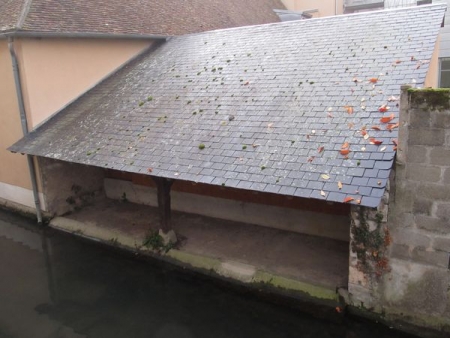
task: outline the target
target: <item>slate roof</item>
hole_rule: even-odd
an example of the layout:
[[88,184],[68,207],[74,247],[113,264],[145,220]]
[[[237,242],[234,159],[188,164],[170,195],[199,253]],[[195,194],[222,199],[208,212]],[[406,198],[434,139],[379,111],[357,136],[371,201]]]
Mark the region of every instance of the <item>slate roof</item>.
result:
[[31,31],[45,33],[86,33],[125,34],[178,35],[216,29],[276,22],[280,20],[272,9],[286,9],[280,0],[183,0],[110,0],[106,1],[80,0],[0,0],[0,31],[15,30],[23,32]]
[[[401,84],[413,83],[418,87],[423,85],[445,9],[441,4],[418,7],[222,30],[173,38],[126,66],[58,114],[48,122],[11,147],[12,151],[129,172],[245,189],[339,202],[351,196],[363,206],[376,207],[383,194],[395,156],[393,140],[397,138],[397,129],[388,130],[379,119],[394,113],[393,126],[398,120],[398,99]],[[346,141],[350,151],[348,158],[339,152]],[[378,110],[383,104],[391,107],[386,114]],[[383,142],[379,145],[370,143],[371,138]],[[370,138],[362,137],[364,127]],[[380,130],[372,130],[371,126],[379,126]]]

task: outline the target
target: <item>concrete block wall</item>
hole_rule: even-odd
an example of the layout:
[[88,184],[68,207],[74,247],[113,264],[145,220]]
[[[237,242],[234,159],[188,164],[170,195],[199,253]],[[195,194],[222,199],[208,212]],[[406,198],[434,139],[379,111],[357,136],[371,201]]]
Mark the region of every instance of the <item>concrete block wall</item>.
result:
[[[405,86],[402,90],[400,105],[400,121],[398,147],[395,169],[389,196],[389,207],[386,226],[390,235],[390,242],[386,252],[388,266],[381,276],[356,270],[365,281],[364,287],[354,287],[350,284],[349,289],[355,303],[364,301],[393,319],[397,319],[450,333],[450,179],[450,90],[436,89],[412,89]],[[351,261],[350,268],[350,282],[354,282]]]

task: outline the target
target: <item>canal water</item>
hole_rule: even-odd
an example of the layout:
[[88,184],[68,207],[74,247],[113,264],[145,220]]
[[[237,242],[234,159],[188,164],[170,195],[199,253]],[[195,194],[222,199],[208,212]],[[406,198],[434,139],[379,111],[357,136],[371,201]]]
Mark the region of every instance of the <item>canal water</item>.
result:
[[383,338],[410,337],[380,325],[337,316],[338,320],[325,320],[292,308],[266,301],[256,295],[247,293],[156,261],[140,259],[116,250],[49,229],[42,231],[28,220],[0,211],[0,338],[83,338],[112,338],[116,337],[137,338],[141,337],[152,338],[252,338],[305,337],[322,338],[340,337],[347,338]]

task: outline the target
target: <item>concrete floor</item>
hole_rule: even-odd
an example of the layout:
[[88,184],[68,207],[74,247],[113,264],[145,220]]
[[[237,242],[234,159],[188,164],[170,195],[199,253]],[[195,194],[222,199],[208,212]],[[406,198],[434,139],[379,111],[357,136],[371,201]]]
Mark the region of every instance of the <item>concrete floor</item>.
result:
[[[262,270],[276,275],[323,287],[334,290],[338,287],[347,286],[348,275],[349,248],[348,243],[330,239],[306,235],[258,226],[178,212],[172,212],[172,225],[181,241],[179,251],[226,261],[232,261],[251,265],[258,270]],[[110,200],[104,200],[93,206],[88,206],[77,212],[65,216],[66,218],[117,233],[122,233],[136,239],[136,243],[141,243],[150,229],[157,230],[159,226],[158,209],[151,207],[125,202]]]

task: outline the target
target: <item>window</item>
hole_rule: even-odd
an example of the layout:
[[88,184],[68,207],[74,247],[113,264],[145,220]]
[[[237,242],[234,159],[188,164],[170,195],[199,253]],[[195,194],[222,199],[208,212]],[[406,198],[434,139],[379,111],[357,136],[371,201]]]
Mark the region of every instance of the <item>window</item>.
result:
[[450,88],[450,58],[440,58],[439,61],[439,87],[444,88]]

